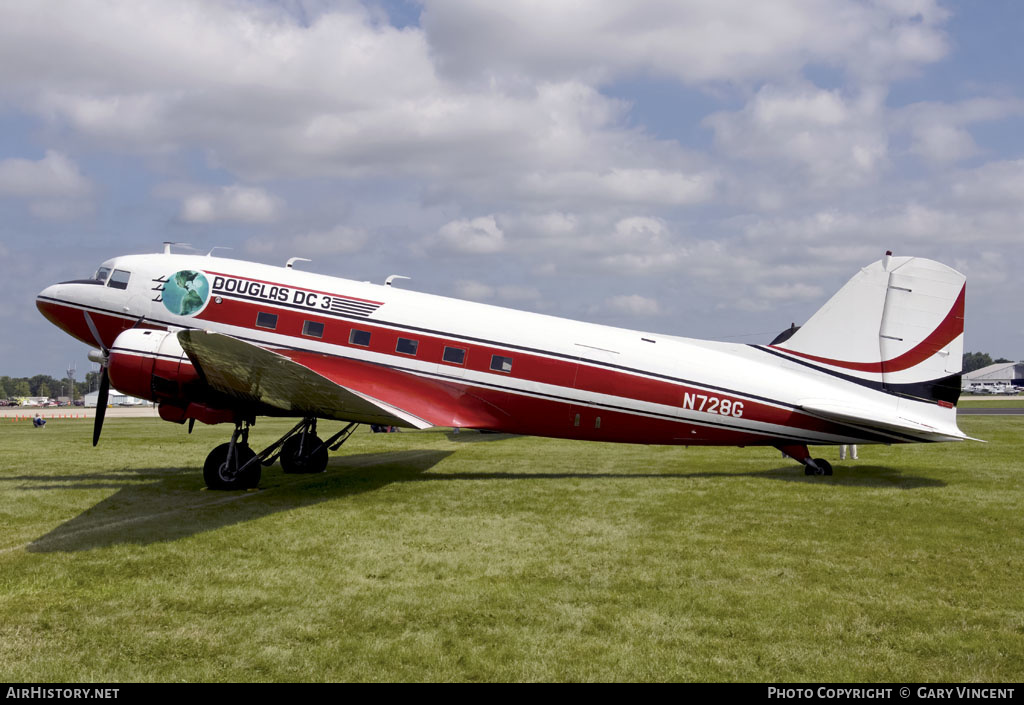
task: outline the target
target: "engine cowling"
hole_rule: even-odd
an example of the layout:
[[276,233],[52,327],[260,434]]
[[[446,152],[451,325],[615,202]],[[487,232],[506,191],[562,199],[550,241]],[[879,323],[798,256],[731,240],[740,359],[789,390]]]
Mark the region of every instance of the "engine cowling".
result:
[[206,402],[210,392],[182,348],[175,333],[160,330],[132,329],[119,334],[109,352],[108,372],[112,386],[123,393],[159,403],[160,418],[182,424],[191,418],[210,424],[235,421],[235,410],[209,406]]

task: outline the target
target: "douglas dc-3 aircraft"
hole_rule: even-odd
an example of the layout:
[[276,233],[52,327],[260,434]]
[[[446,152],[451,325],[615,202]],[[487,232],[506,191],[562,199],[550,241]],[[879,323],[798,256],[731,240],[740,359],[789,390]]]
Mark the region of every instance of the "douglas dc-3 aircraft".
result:
[[[285,472],[321,472],[326,468],[328,447],[338,448],[357,423],[423,428],[441,426],[585,440],[674,445],[773,446],[805,466],[806,475],[832,474],[829,462],[811,457],[808,445],[928,442],[966,439],[955,423],[963,348],[965,276],[944,265],[925,259],[890,255],[862,269],[804,325],[786,330],[769,344],[720,343],[614,328],[299,271],[218,257],[172,253],[169,244],[162,254],[122,256],[104,262],[92,278],[53,285],[38,294],[37,305],[45,317],[77,339],[100,348],[89,356],[103,366],[93,443],[99,438],[109,387],[157,402],[161,418],[178,423],[234,424],[230,441],[215,448],[205,461],[204,478],[210,489],[244,489],[257,485],[262,467],[279,458]],[[301,418],[289,433],[258,454],[247,445],[249,426],[261,415]],[[349,424],[325,442],[316,435],[317,419],[333,419]]]

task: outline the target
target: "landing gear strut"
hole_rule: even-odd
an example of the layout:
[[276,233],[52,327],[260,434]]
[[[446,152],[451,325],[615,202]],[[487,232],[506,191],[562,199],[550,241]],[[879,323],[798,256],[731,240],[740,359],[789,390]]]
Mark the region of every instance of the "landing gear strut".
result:
[[830,463],[826,460],[822,458],[814,459],[810,457],[810,453],[806,445],[800,446],[793,445],[791,446],[776,446],[783,454],[796,460],[805,466],[805,475],[809,476],[818,475],[830,476],[833,475],[833,469]]
[[261,478],[261,467],[256,454],[248,445],[249,422],[243,421],[237,423],[230,441],[215,447],[208,456],[204,465],[204,479],[208,488],[218,490],[237,490],[254,488]]
[[323,472],[326,468],[328,460],[328,448],[316,434],[316,418],[305,420],[305,427],[285,440],[279,455],[281,466],[284,472],[290,474],[314,474]]
[[313,416],[304,419],[278,440],[259,453],[254,452],[248,445],[248,435],[251,421],[242,421],[237,423],[230,442],[216,447],[209,455],[204,466],[204,479],[209,489],[224,490],[250,489],[257,485],[261,476],[261,466],[269,466],[279,459],[285,473],[319,473],[325,471],[328,460],[328,449],[337,450],[351,435],[357,425],[354,421],[324,442],[316,434],[317,419]]

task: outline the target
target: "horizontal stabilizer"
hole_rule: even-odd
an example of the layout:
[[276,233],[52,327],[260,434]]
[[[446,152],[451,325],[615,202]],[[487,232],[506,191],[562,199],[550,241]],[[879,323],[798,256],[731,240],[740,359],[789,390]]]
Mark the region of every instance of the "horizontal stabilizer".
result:
[[903,434],[910,434],[921,440],[936,441],[948,441],[971,440],[956,428],[955,419],[951,427],[942,428],[902,416],[898,412],[896,407],[888,405],[872,407],[847,405],[827,400],[801,400],[798,407],[814,415],[843,423],[891,431]]

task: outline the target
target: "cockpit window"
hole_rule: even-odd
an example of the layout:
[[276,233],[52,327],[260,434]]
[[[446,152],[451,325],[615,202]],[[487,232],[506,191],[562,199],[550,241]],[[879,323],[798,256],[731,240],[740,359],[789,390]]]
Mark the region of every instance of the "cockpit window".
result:
[[96,272],[93,277],[93,279],[105,283],[110,273],[110,268],[101,266]]
[[128,283],[131,275],[129,271],[115,269],[110,277],[108,285],[109,288],[123,289],[127,289]]

